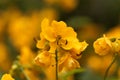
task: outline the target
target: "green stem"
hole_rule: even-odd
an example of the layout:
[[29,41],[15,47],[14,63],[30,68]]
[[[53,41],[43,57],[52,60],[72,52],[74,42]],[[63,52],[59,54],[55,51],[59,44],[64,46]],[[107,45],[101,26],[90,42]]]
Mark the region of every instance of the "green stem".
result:
[[56,80],[58,80],[58,54],[56,53],[58,53],[56,49],[55,54],[56,58],[55,56],[56,64]]
[[18,70],[19,69],[23,74],[26,79],[26,80],[30,80],[29,76],[25,73],[24,68],[19,62],[19,61],[16,60],[14,63],[15,66],[16,64]]
[[26,73],[24,71],[23,67],[21,67],[21,70],[24,75],[26,79],[26,80],[30,80],[30,79]]
[[104,80],[108,79],[107,78],[108,73],[110,69],[116,60],[117,58],[117,54],[115,54],[113,59],[111,63],[108,67],[106,71],[105,70]]

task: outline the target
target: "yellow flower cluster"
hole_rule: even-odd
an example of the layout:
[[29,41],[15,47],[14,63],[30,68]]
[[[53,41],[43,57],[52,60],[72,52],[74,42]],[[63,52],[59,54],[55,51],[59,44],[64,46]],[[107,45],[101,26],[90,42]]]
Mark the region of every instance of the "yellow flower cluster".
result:
[[100,55],[105,55],[109,53],[120,53],[120,39],[118,38],[112,38],[106,37],[104,34],[103,37],[100,38],[95,41],[93,45],[94,48],[96,53]]
[[80,66],[77,60],[75,60],[81,56],[81,52],[85,50],[88,45],[85,41],[81,42],[79,42],[78,38],[77,40],[77,35],[75,31],[70,27],[67,27],[66,23],[62,21],[58,22],[54,20],[50,23],[50,21],[46,18],[42,21],[41,26],[41,30],[40,37],[41,39],[37,41],[37,47],[42,50],[35,59],[35,62],[39,65],[43,67],[46,67],[48,70],[51,66],[54,67],[55,67],[56,62],[55,61],[55,56],[56,58],[55,54],[57,51],[58,57],[58,66],[59,72],[64,72],[77,68],[81,67]]

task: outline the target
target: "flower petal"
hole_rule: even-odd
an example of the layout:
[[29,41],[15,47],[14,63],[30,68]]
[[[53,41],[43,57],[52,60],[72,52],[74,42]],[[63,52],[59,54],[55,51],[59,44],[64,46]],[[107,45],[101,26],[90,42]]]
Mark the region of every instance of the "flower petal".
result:
[[58,21],[53,21],[51,24],[51,26],[54,30],[54,32],[55,30],[57,35],[56,38],[58,35],[63,36],[61,34],[65,32],[63,31],[65,31],[67,27],[66,23],[62,22],[64,21],[56,22]]
[[54,36],[55,32],[51,27],[49,23],[49,21],[46,17],[41,23],[41,29],[44,36],[46,40],[54,42],[52,41],[55,41],[55,34]]
[[38,54],[38,55],[35,59],[36,64],[37,64],[42,67],[49,67],[51,63],[51,60],[52,56],[49,52],[45,51],[41,52],[43,53]]
[[4,74],[1,79],[2,80],[16,80],[12,78],[10,74]]
[[67,27],[64,32],[63,31],[62,37],[66,39],[71,39],[74,38],[72,39],[77,38],[77,34],[76,33],[73,29],[72,27]]
[[84,41],[82,42],[77,42],[75,46],[70,50],[70,54],[71,54],[73,58],[77,59],[81,57],[82,56],[81,53],[82,52],[87,48],[88,44]]
[[67,54],[63,57],[62,57],[59,63],[59,68],[60,72],[66,72],[73,69],[81,67],[80,66],[80,65],[77,60],[73,59],[75,58],[72,58],[70,54]]
[[51,42],[50,44],[50,48],[49,52],[51,53],[55,53],[56,48],[57,50],[57,46],[56,42]]
[[49,20],[47,18],[43,19],[43,21],[41,23],[41,30],[44,32],[47,28],[49,25]]

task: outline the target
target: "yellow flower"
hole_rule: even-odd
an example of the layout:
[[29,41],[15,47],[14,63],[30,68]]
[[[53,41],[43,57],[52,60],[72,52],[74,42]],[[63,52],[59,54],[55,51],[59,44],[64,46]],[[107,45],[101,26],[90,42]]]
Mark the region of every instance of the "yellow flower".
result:
[[55,55],[53,58],[53,54],[52,54],[47,51],[42,51],[44,52],[39,53],[37,57],[35,59],[35,63],[42,67],[48,68],[50,65],[55,63]]
[[67,54],[65,55],[59,60],[58,65],[59,69],[59,73],[64,73],[71,70],[78,68],[80,68],[80,65],[78,61],[73,58],[72,58],[70,54]]
[[49,41],[50,50],[48,50],[52,53],[54,53],[57,47],[60,47],[66,50],[74,49],[79,52],[76,53],[79,53],[81,48],[81,42],[79,42],[78,38],[77,40],[77,35],[75,31],[74,31],[72,27],[67,27],[66,23],[62,21],[59,22],[55,21],[55,20],[50,23],[50,22],[49,20],[45,18],[42,22],[41,25],[41,31],[42,29],[41,36],[40,35],[41,39],[42,40],[38,41],[37,47],[39,48],[43,48],[44,47],[43,43],[44,44],[47,42],[45,41]]
[[[81,57],[79,56],[81,56],[81,52],[85,50],[88,45],[85,41],[81,42],[79,42],[78,38],[77,40],[77,35],[75,31],[74,31],[72,27],[67,27],[66,23],[62,21],[58,22],[54,20],[50,23],[50,21],[46,18],[42,21],[41,25],[41,29],[40,38],[42,39],[38,40],[37,45],[38,48],[42,49],[42,50],[35,59],[35,61],[39,66],[44,67],[45,67],[47,77],[51,80],[51,79],[54,80],[55,78],[55,76],[51,76],[52,74],[55,75],[56,65],[58,62],[58,74],[65,73],[70,70],[77,68],[81,67],[80,66],[78,61],[74,59]],[[56,51],[57,49],[57,56],[55,55]],[[57,57],[58,60],[54,59]]]
[[100,55],[105,55],[112,52],[112,45],[110,40],[104,35],[103,36],[103,37],[96,40],[93,45],[94,48],[96,53]]
[[14,80],[16,79],[12,78],[10,74],[4,74],[1,79],[2,80]]

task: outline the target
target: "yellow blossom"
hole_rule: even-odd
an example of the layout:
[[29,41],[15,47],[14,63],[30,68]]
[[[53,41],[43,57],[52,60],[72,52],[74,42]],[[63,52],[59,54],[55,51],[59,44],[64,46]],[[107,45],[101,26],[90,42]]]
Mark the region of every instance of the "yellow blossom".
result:
[[[56,22],[58,21],[53,20],[51,23],[46,17],[41,23],[41,27],[40,40],[38,40],[37,45],[38,48],[42,49],[40,53],[35,59],[35,61],[39,66],[44,67],[47,72],[47,76],[48,78],[53,80],[52,78],[54,77],[55,80],[55,76],[51,76],[52,74],[55,75],[55,72],[56,68],[58,68],[58,74],[62,73],[66,73],[68,71],[73,69],[78,68],[80,67],[79,62],[76,60],[75,59],[80,57],[81,56],[81,52],[85,50],[88,45],[85,41],[81,42],[79,42],[78,38],[77,40],[77,35],[75,31],[74,31],[72,27],[67,27],[66,23],[62,21]],[[57,64],[58,62],[58,65],[57,66],[54,64]],[[56,56],[58,60],[55,59]],[[56,54],[58,55],[55,55]]]
[[[72,27],[67,27],[66,23],[62,21],[59,22],[55,21],[55,20],[50,23],[50,22],[49,20],[45,18],[42,22],[41,25],[41,31],[42,29],[41,35],[45,36],[41,38],[44,38],[44,39],[40,39],[42,40],[38,41],[38,43],[37,47],[40,48],[42,44],[39,44],[43,42],[44,42],[45,45],[45,38],[47,41],[51,42],[49,44],[50,46],[50,50],[48,50],[52,53],[54,53],[54,52],[58,46],[66,50],[69,50],[73,48],[74,49],[79,52],[79,51],[81,48],[81,44],[77,38],[77,34],[76,33],[73,29]],[[69,31],[69,35],[68,33]]]
[[100,55],[105,55],[112,52],[112,45],[110,40],[104,35],[104,36],[96,40],[93,45],[94,48],[96,53]]
[[2,80],[14,80],[16,79],[12,78],[10,74],[4,74],[1,79]]

